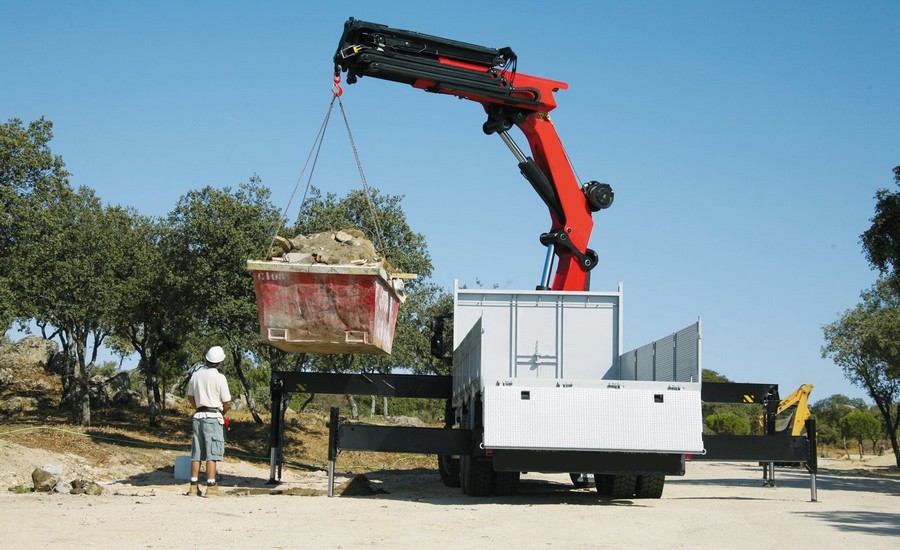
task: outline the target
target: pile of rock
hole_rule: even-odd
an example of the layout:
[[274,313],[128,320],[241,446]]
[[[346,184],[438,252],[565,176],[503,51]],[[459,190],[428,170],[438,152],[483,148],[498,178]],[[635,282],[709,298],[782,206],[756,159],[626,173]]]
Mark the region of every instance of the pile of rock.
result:
[[276,246],[270,251],[269,259],[293,263],[311,264],[346,265],[374,265],[383,264],[383,259],[377,254],[374,244],[367,238],[363,232],[355,229],[323,232],[307,235],[299,235],[292,238],[287,238],[279,236],[275,237]]
[[[33,492],[55,492],[65,494],[76,494],[99,495],[103,493],[103,488],[95,482],[81,479],[78,479],[67,482],[61,480],[62,472],[62,468],[55,465],[47,465],[37,468],[32,473]],[[24,488],[18,487],[20,491],[24,492]]]

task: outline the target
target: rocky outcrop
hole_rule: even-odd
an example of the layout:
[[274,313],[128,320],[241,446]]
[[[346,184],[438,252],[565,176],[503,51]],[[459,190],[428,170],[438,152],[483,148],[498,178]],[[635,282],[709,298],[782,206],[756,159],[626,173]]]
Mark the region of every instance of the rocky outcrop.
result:
[[58,343],[35,336],[28,336],[13,344],[5,343],[0,344],[0,415],[11,416],[35,411],[44,406],[55,406],[57,397],[61,392],[61,379],[50,371],[54,362],[54,358],[60,356]]
[[95,376],[91,378],[89,388],[91,403],[92,406],[109,406],[133,404],[139,402],[139,394],[131,389],[131,383],[129,373],[125,372],[120,372],[111,377],[99,376]]
[[30,335],[13,344],[0,344],[0,369],[35,369],[48,370],[53,358],[59,351],[59,345],[55,342],[38,336]]

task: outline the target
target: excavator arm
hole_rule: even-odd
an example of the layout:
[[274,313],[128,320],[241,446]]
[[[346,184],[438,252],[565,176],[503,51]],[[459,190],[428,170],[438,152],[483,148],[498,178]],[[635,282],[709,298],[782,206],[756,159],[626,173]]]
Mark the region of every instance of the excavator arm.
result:
[[[549,250],[541,287],[558,290],[586,290],[589,285],[589,271],[596,266],[599,257],[588,246],[593,225],[592,213],[611,206],[614,196],[610,185],[594,181],[579,185],[548,113],[556,107],[554,92],[569,87],[566,83],[523,74],[516,71],[517,56],[510,48],[489,48],[349,18],[334,57],[336,78],[344,71],[349,85],[366,76],[403,83],[430,92],[454,96],[480,103],[488,114],[482,130],[488,134],[498,134],[517,158],[520,170],[550,210],[551,228],[539,240]],[[515,125],[527,138],[531,155],[524,154],[507,133]],[[550,284],[551,251],[557,258],[556,272]]]

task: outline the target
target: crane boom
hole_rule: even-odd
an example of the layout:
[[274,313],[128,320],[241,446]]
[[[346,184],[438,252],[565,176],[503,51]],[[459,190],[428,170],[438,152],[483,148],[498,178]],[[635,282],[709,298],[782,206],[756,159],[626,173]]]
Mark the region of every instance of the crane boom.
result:
[[[566,83],[519,73],[516,69],[517,57],[511,48],[490,48],[349,18],[334,56],[335,74],[347,72],[346,83],[353,84],[365,76],[403,83],[430,92],[449,95],[481,103],[488,116],[482,130],[488,134],[498,133],[517,158],[520,170],[550,211],[551,228],[539,238],[543,245],[551,247],[558,260],[552,283],[545,287],[554,290],[587,290],[589,286],[589,271],[597,265],[598,256],[588,246],[593,226],[592,212],[611,206],[614,196],[610,185],[594,181],[579,185],[548,113],[556,107],[554,92],[569,87]],[[506,132],[516,125],[527,138],[531,155],[526,157]]]

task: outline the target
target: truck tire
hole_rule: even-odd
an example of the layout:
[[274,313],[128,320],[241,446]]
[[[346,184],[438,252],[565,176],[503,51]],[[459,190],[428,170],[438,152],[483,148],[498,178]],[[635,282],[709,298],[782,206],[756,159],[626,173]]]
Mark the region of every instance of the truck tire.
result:
[[446,487],[461,487],[460,463],[460,459],[451,455],[438,455],[438,468],[441,480]]
[[613,480],[614,476],[611,474],[604,474],[594,473],[595,487],[599,495],[604,496],[612,496]]
[[630,498],[634,497],[636,488],[636,475],[614,475],[612,481],[611,498]]
[[470,496],[477,497],[490,495],[492,488],[493,467],[490,461],[476,457],[465,455],[461,457],[462,464],[461,471],[463,475],[462,484],[464,492]]
[[654,475],[642,475],[637,477],[636,488],[636,494],[637,498],[650,498],[657,499],[661,498],[663,491],[665,479],[665,476],[661,474],[656,474]]
[[498,496],[508,496],[517,494],[520,480],[520,472],[512,472],[502,471],[500,472],[494,472],[493,484],[494,486],[494,494]]

